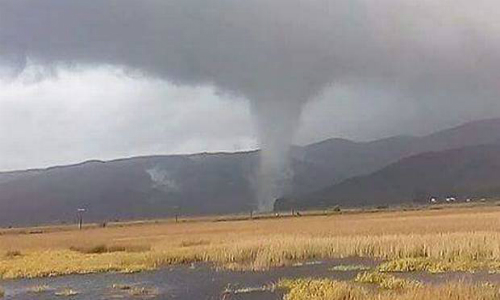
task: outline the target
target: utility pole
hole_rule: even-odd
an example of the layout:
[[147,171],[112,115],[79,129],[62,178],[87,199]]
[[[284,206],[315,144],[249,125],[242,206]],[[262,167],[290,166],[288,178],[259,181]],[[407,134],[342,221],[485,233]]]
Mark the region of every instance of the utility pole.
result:
[[173,208],[175,212],[175,222],[178,223],[179,216],[180,212],[180,206],[174,206]]
[[79,230],[81,230],[83,226],[83,213],[87,210],[83,208],[78,208],[80,209],[77,209],[78,222],[78,226]]

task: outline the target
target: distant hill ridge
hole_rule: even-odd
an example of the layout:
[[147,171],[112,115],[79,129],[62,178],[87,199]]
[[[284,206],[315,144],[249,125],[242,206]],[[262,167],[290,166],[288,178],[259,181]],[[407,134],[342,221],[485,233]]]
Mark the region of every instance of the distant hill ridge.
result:
[[391,205],[405,203],[428,203],[431,198],[443,200],[449,197],[460,199],[472,199],[477,200],[483,198],[500,197],[500,144],[471,146],[436,152],[428,152],[408,157],[403,159],[369,175],[354,177],[316,192],[301,197],[291,203],[282,202],[276,204],[279,210],[293,208],[313,208],[341,206]]
[[[73,165],[33,170],[0,173],[0,225],[20,225],[59,222],[72,222],[77,208],[87,207],[86,219],[94,221],[121,219],[163,217],[178,213],[189,214],[213,214],[245,212],[255,209],[255,169],[258,164],[259,151],[233,153],[208,153],[184,155],[147,156],[109,161],[91,161]],[[292,187],[286,196],[302,200],[304,207],[318,205],[320,201],[331,203],[339,202],[340,189],[353,194],[348,187],[354,186],[354,182],[364,182],[379,172],[390,173],[386,169],[398,164],[409,163],[403,159],[427,152],[437,152],[497,143],[500,139],[500,118],[473,122],[422,137],[399,136],[368,142],[355,142],[343,139],[331,139],[306,146],[293,148],[291,165],[294,175]],[[368,195],[345,197],[344,205],[357,205],[383,202],[376,193],[373,198]],[[406,196],[390,201],[409,201]],[[408,195],[397,189],[396,197]],[[471,151],[469,155],[482,153]],[[415,160],[427,164],[427,160]],[[491,155],[487,159],[497,159]],[[404,179],[404,171],[399,174]],[[408,169],[411,174],[415,169]],[[491,190],[495,190],[492,182]],[[472,161],[470,167],[474,169]]]

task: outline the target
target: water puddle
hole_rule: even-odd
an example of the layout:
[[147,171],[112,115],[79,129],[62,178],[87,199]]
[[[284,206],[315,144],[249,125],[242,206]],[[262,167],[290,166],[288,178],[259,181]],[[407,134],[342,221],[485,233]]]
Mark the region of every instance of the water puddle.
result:
[[[271,300],[283,299],[282,291],[274,288],[274,284],[283,278],[329,278],[339,280],[352,280],[360,271],[375,267],[379,262],[368,259],[347,259],[332,260],[324,262],[314,261],[294,264],[293,266],[278,268],[263,272],[239,271],[219,271],[207,264],[198,264],[191,266],[177,266],[164,268],[154,271],[131,274],[116,274],[112,273],[64,276],[60,277],[0,281],[0,285],[6,290],[5,300],[10,299],[28,300],[37,299],[43,300],[64,299],[84,300],[133,299],[160,299],[171,300],[175,299],[190,300]],[[458,280],[474,282],[485,282],[500,283],[500,274],[490,274],[486,272],[470,273],[455,272],[442,274],[416,273],[395,273],[396,276],[411,279],[415,279],[427,284],[434,284],[454,280]]]
[[205,264],[200,264],[192,266],[178,266],[165,268],[154,271],[131,274],[100,274],[78,275],[35,279],[7,280],[0,282],[6,293],[5,299],[17,299],[21,300],[69,298],[77,300],[122,299],[154,299],[217,300],[221,299],[228,300],[273,300],[282,298],[280,291],[273,289],[273,284],[284,278],[303,278],[307,277],[320,278],[328,277],[343,280],[350,280],[356,276],[357,271],[332,271],[334,267],[340,265],[362,265],[374,266],[378,264],[372,260],[354,259],[343,259],[324,262],[312,261],[298,264],[288,267],[277,268],[263,272],[237,271],[219,271]]

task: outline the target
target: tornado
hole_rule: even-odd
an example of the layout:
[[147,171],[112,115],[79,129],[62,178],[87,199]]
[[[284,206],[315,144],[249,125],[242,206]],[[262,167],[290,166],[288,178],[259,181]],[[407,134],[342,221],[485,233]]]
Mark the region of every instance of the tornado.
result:
[[274,200],[282,196],[288,190],[293,179],[293,171],[289,163],[290,147],[299,124],[300,114],[302,110],[302,101],[297,100],[288,104],[278,101],[265,101],[254,103],[254,112],[259,138],[261,148],[259,169],[257,173],[257,202],[259,211],[271,211],[273,208]]

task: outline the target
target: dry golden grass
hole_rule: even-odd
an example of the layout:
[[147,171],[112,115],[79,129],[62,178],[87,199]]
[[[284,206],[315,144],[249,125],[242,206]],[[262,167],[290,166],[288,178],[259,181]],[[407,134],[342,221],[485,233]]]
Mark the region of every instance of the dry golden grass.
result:
[[132,287],[129,291],[128,289],[129,294],[133,296],[154,296],[158,294],[158,290],[154,288],[138,287]]
[[301,279],[299,280],[284,280],[279,283],[277,287],[287,290],[287,293],[283,300],[354,300],[369,299],[369,294],[367,290],[349,283],[329,280],[325,279],[323,280]]
[[340,271],[344,272],[355,271],[366,271],[371,269],[370,267],[363,265],[338,265],[331,268],[332,271]]
[[497,258],[480,258],[478,259],[467,257],[458,256],[454,258],[438,258],[420,257],[396,259],[385,262],[378,266],[378,270],[382,272],[406,272],[423,271],[431,273],[443,273],[453,271],[471,272],[479,270],[487,270],[491,272],[496,273],[500,271],[500,260]]
[[36,286],[29,287],[28,290],[31,293],[42,293],[50,291],[52,289],[47,285],[34,285]]
[[[183,223],[140,223],[104,228],[88,228],[81,231],[62,228],[42,234],[24,234],[20,232],[4,231],[0,238],[0,277],[7,278],[50,276],[66,274],[115,271],[120,272],[133,272],[153,269],[163,265],[196,262],[211,262],[227,268],[259,270],[305,260],[356,256],[381,258],[393,261],[381,266],[385,271],[408,270],[474,270],[479,269],[500,270],[500,208],[494,207],[456,208],[437,210],[386,212],[358,214],[222,222],[206,221]],[[7,253],[19,253],[14,256]]]
[[367,289],[358,284],[328,280],[300,279],[302,280],[285,280],[279,283],[279,287],[286,289],[287,293],[284,299],[287,300],[427,300],[431,299],[448,300],[492,300],[499,299],[500,295],[500,291],[498,287],[486,284],[479,284],[475,285],[460,282],[450,283],[434,286],[415,286],[393,291],[389,290]]
[[70,297],[75,296],[79,294],[79,292],[74,290],[70,288],[66,288],[56,292],[55,295],[57,296]]
[[49,250],[41,252],[32,252],[22,257],[15,259],[11,259],[0,262],[0,277],[5,279],[10,278],[21,278],[48,277],[60,275],[79,274],[116,271],[117,272],[134,272],[152,269],[155,267],[146,263],[147,258],[145,254],[120,252],[116,253],[94,254],[83,254],[68,250],[59,250],[53,251]]

